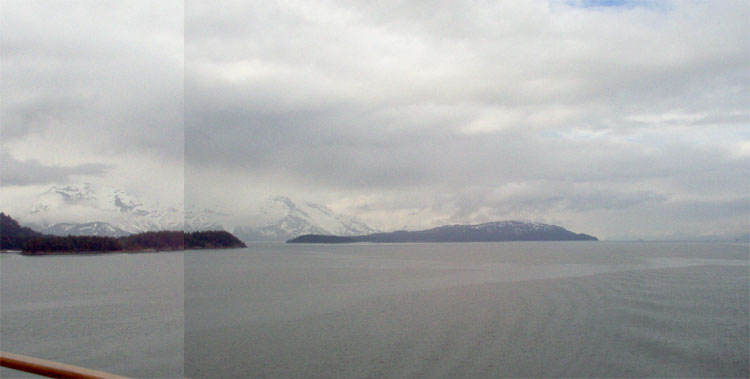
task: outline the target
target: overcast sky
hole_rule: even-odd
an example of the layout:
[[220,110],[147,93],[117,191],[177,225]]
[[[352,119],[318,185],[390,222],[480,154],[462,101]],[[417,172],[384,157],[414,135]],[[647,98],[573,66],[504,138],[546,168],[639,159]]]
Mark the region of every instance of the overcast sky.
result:
[[254,206],[270,195],[286,195],[296,201],[316,201],[385,230],[522,218],[551,223],[606,238],[678,238],[699,234],[739,235],[748,231],[750,176],[749,6],[747,1],[358,1],[93,2],[89,3],[2,1],[2,205],[34,188],[70,180],[109,182],[157,199],[183,198],[187,203],[232,213],[236,222],[252,223]]
[[52,1],[2,0],[0,11],[0,99],[1,145],[0,160],[3,210],[15,214],[28,210],[28,199],[55,184],[88,182],[114,186],[154,201],[181,203],[183,195],[184,129],[183,91],[184,81],[184,7],[182,1]]

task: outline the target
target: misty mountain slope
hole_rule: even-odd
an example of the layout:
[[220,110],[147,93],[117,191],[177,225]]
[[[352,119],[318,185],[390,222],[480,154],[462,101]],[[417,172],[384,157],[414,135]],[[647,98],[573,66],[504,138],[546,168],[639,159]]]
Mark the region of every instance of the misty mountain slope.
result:
[[105,222],[88,222],[86,223],[58,223],[45,228],[41,228],[40,231],[47,234],[65,236],[69,235],[78,236],[107,236],[118,237],[131,234],[117,227]]
[[209,209],[199,208],[193,204],[189,206],[185,207],[184,218],[184,227],[186,232],[195,231],[218,230],[229,230],[226,219],[230,214],[225,213]]
[[277,196],[267,200],[260,209],[259,218],[270,220],[260,226],[239,226],[234,229],[234,234],[246,241],[284,241],[303,234],[322,234],[355,235],[367,234],[377,232],[376,229],[353,217],[337,214],[323,205],[310,202],[296,203],[287,197]]
[[84,183],[80,184],[54,185],[39,195],[28,213],[21,218],[46,233],[62,235],[87,235],[116,236],[147,231],[162,230],[183,230],[184,214],[182,204],[177,204],[165,207],[155,203],[146,203],[134,195],[113,187]]
[[83,183],[79,184],[55,185],[38,195],[29,212],[19,216],[25,223],[47,234],[62,235],[80,235],[119,236],[147,231],[168,230],[202,231],[207,230],[221,230],[232,231],[245,241],[283,241],[302,234],[328,234],[357,235],[375,233],[376,229],[353,217],[336,214],[324,205],[307,202],[296,203],[287,197],[278,196],[267,199],[259,208],[242,217],[255,221],[252,225],[232,221],[232,215],[217,209],[200,208],[194,205],[185,208],[180,204],[166,207],[144,201],[137,196],[113,187]]

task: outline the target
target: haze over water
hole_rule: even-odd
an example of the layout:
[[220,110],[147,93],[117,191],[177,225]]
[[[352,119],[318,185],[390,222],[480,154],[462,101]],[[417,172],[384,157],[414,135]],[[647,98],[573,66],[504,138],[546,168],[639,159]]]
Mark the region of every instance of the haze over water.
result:
[[748,246],[704,243],[617,243],[525,242],[513,243],[353,245],[255,245],[246,250],[227,252],[207,251],[185,255],[185,375],[192,377],[214,376],[307,377],[614,377],[748,377]]
[[747,377],[749,373],[749,259],[747,245],[708,243],[567,242],[522,242],[518,243],[302,245],[258,244],[240,250],[209,250],[178,253],[30,257],[3,255],[0,262],[2,350],[45,358],[135,377],[684,377]]

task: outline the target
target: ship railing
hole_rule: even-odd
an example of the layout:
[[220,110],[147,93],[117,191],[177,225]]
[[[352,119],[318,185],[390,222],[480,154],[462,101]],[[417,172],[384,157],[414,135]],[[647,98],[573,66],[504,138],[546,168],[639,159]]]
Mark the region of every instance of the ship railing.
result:
[[0,352],[0,366],[16,370],[52,378],[70,378],[93,379],[128,379],[125,377],[96,370],[88,369],[71,365],[32,357],[4,352]]

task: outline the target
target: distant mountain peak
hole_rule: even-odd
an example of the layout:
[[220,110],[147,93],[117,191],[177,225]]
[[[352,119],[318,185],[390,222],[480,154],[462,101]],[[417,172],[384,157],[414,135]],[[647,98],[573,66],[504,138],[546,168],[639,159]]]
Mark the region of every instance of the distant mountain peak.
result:
[[267,221],[259,226],[239,226],[234,229],[234,233],[246,241],[284,241],[301,234],[330,234],[353,235],[377,232],[376,229],[353,217],[337,214],[324,205],[307,201],[297,203],[286,196],[275,196],[267,199],[263,204],[259,212]]
[[84,182],[77,184],[53,185],[38,195],[35,203],[23,219],[51,234],[74,234],[80,231],[89,230],[97,235],[119,236],[123,234],[157,230],[183,230],[184,216],[181,203],[163,207],[156,203],[147,203],[135,195],[114,187]]
[[265,205],[266,207],[271,206],[277,205],[278,204],[282,204],[287,207],[289,211],[293,211],[297,209],[296,205],[292,200],[285,196],[275,196],[266,200]]
[[309,202],[307,202],[304,204],[311,208],[315,209],[326,215],[335,217],[334,213],[328,208],[326,206]]
[[227,230],[224,220],[232,214],[206,208],[200,208],[193,204],[192,204],[185,208],[184,219],[184,225],[185,231],[225,230]]

